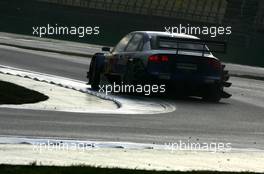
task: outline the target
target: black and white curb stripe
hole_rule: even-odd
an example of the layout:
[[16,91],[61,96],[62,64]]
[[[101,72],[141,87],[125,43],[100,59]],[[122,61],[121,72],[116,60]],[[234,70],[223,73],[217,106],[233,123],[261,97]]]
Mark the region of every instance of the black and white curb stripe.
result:
[[22,74],[27,72],[19,73],[19,70],[15,69],[15,71],[9,71],[8,68],[0,66],[0,67],[6,69],[3,71],[4,70],[0,70],[1,75],[2,74],[11,75],[24,78],[30,79],[35,81],[42,82],[54,85],[65,88],[81,92],[82,93],[84,93],[95,96],[99,98],[104,100],[108,100],[113,102],[118,106],[116,107],[121,108],[122,106],[121,102],[120,102],[112,97],[110,96],[105,95],[105,94],[94,91],[87,89],[80,88],[72,86],[65,84],[60,83],[62,82],[57,82],[53,80],[48,80],[44,78],[39,77],[39,75],[44,76],[43,74],[34,75],[33,73],[27,74]]

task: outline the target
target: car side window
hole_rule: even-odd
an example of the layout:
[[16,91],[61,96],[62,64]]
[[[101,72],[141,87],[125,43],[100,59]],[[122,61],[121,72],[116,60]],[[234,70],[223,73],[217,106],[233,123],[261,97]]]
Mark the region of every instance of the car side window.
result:
[[142,51],[143,50],[144,42],[142,38],[141,40],[138,47],[138,51]]
[[133,35],[131,34],[126,35],[124,38],[122,38],[118,44],[116,46],[113,51],[114,52],[124,52],[126,47],[127,47],[127,45],[131,39]]
[[143,46],[142,50],[151,50],[151,43],[152,42],[148,41],[144,43]]
[[143,35],[139,34],[135,34],[134,36],[128,44],[128,45],[125,51],[128,52],[132,52],[142,50],[143,39]]

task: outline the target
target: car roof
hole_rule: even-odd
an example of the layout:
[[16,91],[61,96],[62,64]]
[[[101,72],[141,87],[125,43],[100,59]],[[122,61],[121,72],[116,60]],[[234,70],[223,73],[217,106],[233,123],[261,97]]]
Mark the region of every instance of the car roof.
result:
[[171,37],[185,39],[199,39],[198,37],[191,35],[180,33],[174,33],[172,34],[168,32],[152,31],[136,31],[132,33],[142,33],[147,35],[151,38],[152,37]]

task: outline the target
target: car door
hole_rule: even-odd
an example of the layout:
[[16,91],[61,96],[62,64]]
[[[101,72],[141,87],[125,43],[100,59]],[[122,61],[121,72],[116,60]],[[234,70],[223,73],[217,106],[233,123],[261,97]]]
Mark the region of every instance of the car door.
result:
[[122,57],[119,58],[117,62],[118,72],[119,73],[121,74],[125,72],[127,64],[130,60],[131,63],[135,58],[139,58],[137,57],[139,53],[140,52],[142,51],[143,43],[143,34],[137,33],[135,34],[134,34],[132,38],[129,42],[123,53]]
[[123,58],[125,53],[125,50],[129,42],[133,36],[133,34],[128,34],[120,40],[120,41],[115,47],[109,54],[105,55],[107,62],[105,69],[105,73],[108,74],[114,74],[114,75],[118,73],[119,72],[118,68],[119,68],[118,64],[119,60]]

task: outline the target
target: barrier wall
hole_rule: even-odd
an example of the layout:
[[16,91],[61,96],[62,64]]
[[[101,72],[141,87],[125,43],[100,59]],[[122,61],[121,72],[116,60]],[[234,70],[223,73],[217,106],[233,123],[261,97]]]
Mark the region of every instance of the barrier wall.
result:
[[227,3],[226,0],[38,0],[40,1],[53,3],[66,5],[77,6],[93,9],[97,9],[109,11],[119,12],[123,12],[135,14],[140,14],[147,15],[168,17],[199,21],[200,22],[206,22],[215,23],[219,24],[223,20]]

